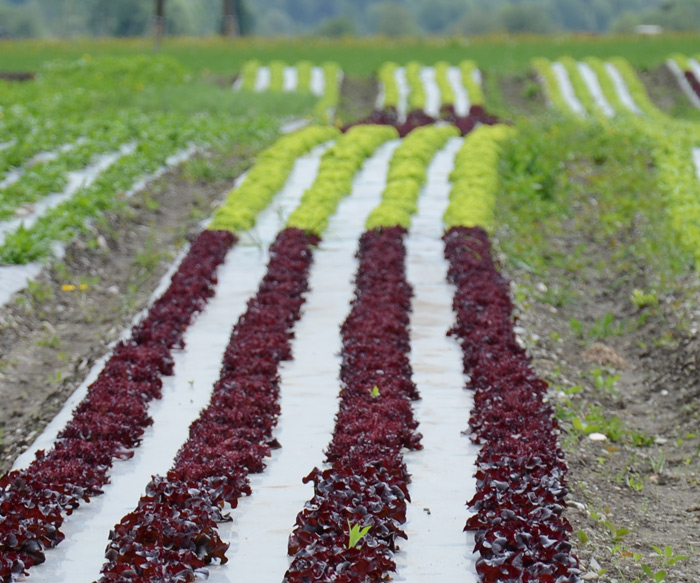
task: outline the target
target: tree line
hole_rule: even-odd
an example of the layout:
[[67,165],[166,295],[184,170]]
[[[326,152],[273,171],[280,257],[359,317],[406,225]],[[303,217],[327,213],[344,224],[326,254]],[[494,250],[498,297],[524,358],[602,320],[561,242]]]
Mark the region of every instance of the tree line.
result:
[[[671,30],[700,30],[700,0],[487,0],[323,0],[0,0],[0,35],[14,37],[142,36],[161,24],[165,34],[203,36],[219,33],[268,36],[317,34],[330,36],[382,34],[388,36],[423,35],[468,35],[498,32],[523,32],[548,33],[561,31],[628,32],[640,24],[657,24]],[[158,18],[159,9],[164,18]]]

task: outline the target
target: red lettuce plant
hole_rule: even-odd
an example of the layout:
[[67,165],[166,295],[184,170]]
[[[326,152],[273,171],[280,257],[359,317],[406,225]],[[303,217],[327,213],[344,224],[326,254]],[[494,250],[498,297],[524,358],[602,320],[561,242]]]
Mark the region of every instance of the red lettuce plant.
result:
[[571,527],[562,515],[567,491],[565,483],[566,467],[563,454],[557,443],[558,428],[550,405],[546,402],[547,384],[536,376],[524,351],[517,343],[511,319],[512,306],[507,283],[498,272],[493,262],[487,233],[481,228],[454,227],[444,236],[446,257],[449,263],[448,279],[457,286],[453,304],[458,319],[450,332],[461,344],[464,356],[464,369],[470,376],[468,388],[474,391],[475,406],[469,423],[473,442],[482,445],[477,462],[477,493],[468,504],[475,513],[467,522],[465,530],[475,530],[476,549],[481,555],[477,562],[477,570],[486,583],[574,583],[579,581],[578,560],[572,554],[568,537]]
[[696,76],[693,71],[684,71],[684,75],[690,86],[697,96],[700,98],[700,81]]
[[251,472],[261,472],[265,465],[263,460],[277,444],[271,436],[279,414],[278,363],[290,358],[294,324],[299,318],[312,260],[312,248],[320,239],[297,229],[286,229],[280,233],[271,248],[267,271],[256,294],[234,328],[224,356],[220,377],[215,386],[210,403],[190,428],[188,440],[179,451],[172,469],[165,477],[154,476],[136,510],[123,518],[111,533],[100,583],[117,582],[190,582],[205,574],[205,566],[214,561],[225,563],[228,545],[221,540],[215,525],[230,518],[221,513],[225,501],[235,507],[240,496],[251,494],[248,477]]
[[0,580],[6,583],[24,576],[31,566],[45,561],[44,550],[58,545],[64,537],[60,530],[63,521],[81,502],[101,493],[114,459],[128,459],[139,444],[144,431],[152,422],[147,412],[148,403],[161,395],[161,376],[172,374],[172,348],[183,345],[183,335],[195,313],[201,310],[212,295],[217,282],[216,271],[236,239],[232,233],[225,231],[204,231],[194,241],[188,254],[172,278],[169,288],[153,305],[144,319],[133,328],[131,338],[116,347],[96,381],[89,386],[87,395],[74,411],[72,419],[60,433],[54,448],[47,452],[40,451],[27,469],[11,472],[0,479]]
[[[403,447],[417,449],[421,447],[410,402],[417,397],[409,360],[409,318],[412,290],[405,277],[404,228],[393,227],[366,232],[360,240],[358,269],[352,310],[341,328],[343,341],[340,404],[333,437],[327,451],[328,470],[314,469],[305,480],[314,482],[314,497],[298,515],[288,548],[293,561],[283,580],[288,583],[317,582],[351,583],[381,581],[396,567],[391,554],[397,549],[396,538],[405,536],[401,526],[405,521],[409,477],[401,453]],[[371,527],[355,547],[350,545],[349,525]]]
[[[367,117],[359,121],[345,125],[341,131],[345,132],[357,125],[391,125],[397,129],[400,136],[404,137],[416,128],[437,123],[438,119],[427,114],[422,110],[414,110],[408,113],[404,122],[400,122],[397,112],[394,107],[388,107],[381,110],[375,110]],[[445,106],[441,109],[440,120],[446,121],[456,126],[464,137],[479,124],[492,125],[499,123],[498,117],[487,113],[482,105],[472,105],[469,114],[461,117],[456,114],[453,106]]]

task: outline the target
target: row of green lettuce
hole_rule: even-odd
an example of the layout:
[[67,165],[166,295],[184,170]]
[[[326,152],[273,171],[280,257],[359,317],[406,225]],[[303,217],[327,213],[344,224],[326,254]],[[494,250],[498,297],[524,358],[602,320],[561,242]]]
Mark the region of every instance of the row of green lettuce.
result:
[[[421,74],[424,65],[417,61],[410,61],[405,66],[405,71],[408,88],[408,110],[424,110],[426,103],[425,89]],[[378,79],[383,88],[383,107],[389,107],[398,108],[401,100],[399,85],[396,79],[396,74],[400,67],[396,62],[386,62],[378,69]],[[478,70],[474,61],[464,60],[457,67],[461,75],[461,82],[468,96],[471,105],[484,105],[484,94],[478,78]],[[454,89],[449,80],[448,71],[451,67],[449,63],[442,61],[434,65],[436,83],[440,93],[440,100],[442,105],[454,105],[456,99]]]
[[[320,121],[329,122],[333,120],[340,98],[340,87],[343,75],[339,65],[333,62],[325,62],[321,67],[324,83],[323,93],[314,109],[314,114]],[[284,82],[285,70],[289,65],[283,61],[275,60],[265,65],[256,60],[244,62],[240,75],[240,89],[249,92],[256,91],[257,80],[261,67],[266,66],[269,72],[269,86],[264,90],[281,94],[284,90]],[[312,71],[315,65],[309,61],[303,60],[292,66],[296,69],[297,83],[294,91],[305,94],[312,94]]]

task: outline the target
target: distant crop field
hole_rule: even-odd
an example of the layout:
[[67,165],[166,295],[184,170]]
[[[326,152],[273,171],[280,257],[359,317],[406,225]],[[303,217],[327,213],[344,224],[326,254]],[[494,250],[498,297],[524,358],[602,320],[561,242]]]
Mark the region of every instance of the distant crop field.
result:
[[[208,70],[220,74],[230,74],[239,70],[244,62],[253,58],[263,61],[282,59],[289,61],[310,60],[330,60],[338,63],[348,75],[371,76],[384,61],[405,62],[410,59],[428,62],[444,60],[455,63],[467,58],[475,60],[484,68],[496,71],[520,71],[528,68],[531,60],[536,57],[555,58],[567,54],[575,58],[621,56],[640,68],[652,68],[663,62],[668,55],[674,53],[693,54],[698,48],[699,36],[684,34],[646,38],[635,36],[562,36],[550,37],[530,36],[514,37],[498,36],[446,39],[414,39],[396,40],[381,38],[330,40],[307,38],[274,40],[266,39],[244,39],[233,41],[218,39],[172,38],[163,42],[162,53],[175,58],[194,71]],[[150,39],[104,39],[98,40],[43,41],[0,41],[0,71],[35,70],[44,62],[58,58],[75,59],[87,53],[93,56],[123,56],[153,53]]]

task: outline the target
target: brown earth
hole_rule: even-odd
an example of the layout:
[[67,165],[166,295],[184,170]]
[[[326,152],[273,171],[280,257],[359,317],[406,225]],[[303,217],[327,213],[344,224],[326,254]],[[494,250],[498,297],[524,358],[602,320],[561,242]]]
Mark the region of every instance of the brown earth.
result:
[[[81,237],[69,246],[64,259],[46,268],[33,284],[0,309],[0,431],[0,475],[9,469],[14,460],[57,413],[65,401],[83,380],[94,362],[106,353],[110,346],[146,305],[153,291],[183,245],[200,230],[199,222],[208,216],[231,187],[233,178],[249,163],[251,152],[240,150],[222,158],[200,157],[181,168],[168,173],[132,199],[126,210],[109,214],[95,224],[88,235]],[[75,291],[63,291],[63,285],[74,285]]]
[[637,71],[652,102],[662,111],[674,117],[695,119],[700,121],[700,110],[696,109],[683,91],[668,67],[664,64],[651,71]]
[[342,121],[343,125],[363,119],[370,115],[374,109],[375,104],[378,93],[378,82],[373,78],[369,79],[356,77],[352,77],[345,75],[341,85],[339,106],[337,112],[337,118]]
[[[658,283],[650,266],[613,253],[618,246],[630,245],[641,236],[634,225],[618,240],[600,236],[600,215],[592,192],[590,200],[575,201],[579,219],[564,228],[561,234],[546,236],[550,252],[580,259],[573,271],[552,262],[545,275],[510,264],[506,269],[518,307],[517,314],[519,328],[538,373],[550,382],[552,399],[567,430],[560,435],[569,467],[570,500],[567,515],[573,526],[572,539],[581,562],[584,579],[614,582],[652,581],[644,573],[642,565],[646,565],[655,577],[666,571],[666,582],[696,582],[700,576],[700,338],[700,283],[695,273],[680,277],[673,289],[657,290],[658,306],[636,307],[630,299],[635,289],[650,290]],[[622,437],[600,441],[572,427],[572,415],[585,421],[584,413],[596,410],[618,419]],[[674,556],[687,556],[680,560],[660,557],[651,546],[664,550],[668,544]],[[512,235],[506,227],[498,234],[501,240]]]
[[498,85],[508,109],[518,115],[524,115],[528,116],[542,113],[547,107],[546,99],[541,85],[538,81],[534,72],[530,72],[507,75],[502,75],[498,77]]

